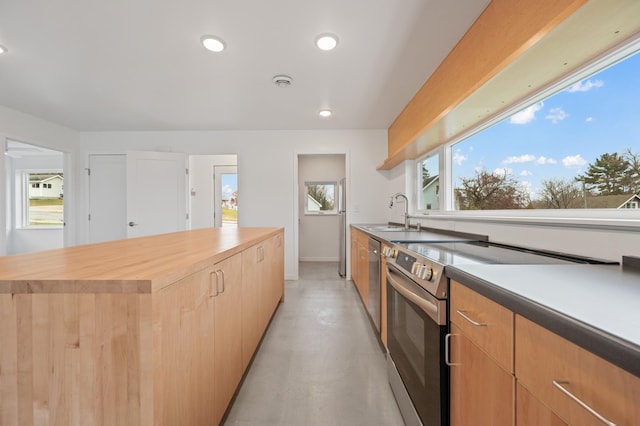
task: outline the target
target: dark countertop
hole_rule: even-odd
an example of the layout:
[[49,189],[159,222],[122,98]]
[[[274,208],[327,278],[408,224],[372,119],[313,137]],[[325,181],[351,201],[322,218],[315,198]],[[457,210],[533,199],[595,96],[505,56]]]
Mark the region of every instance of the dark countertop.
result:
[[597,265],[571,264],[567,265],[463,265],[446,268],[446,275],[485,296],[629,372],[640,378],[640,271],[628,269],[615,265]]
[[[352,226],[382,241],[393,243],[400,243],[429,242],[433,243],[448,242],[471,241],[487,241],[487,236],[450,231],[423,227],[419,232],[415,227],[404,231],[402,225],[392,224],[353,224]],[[383,231],[384,228],[395,229],[392,231]]]

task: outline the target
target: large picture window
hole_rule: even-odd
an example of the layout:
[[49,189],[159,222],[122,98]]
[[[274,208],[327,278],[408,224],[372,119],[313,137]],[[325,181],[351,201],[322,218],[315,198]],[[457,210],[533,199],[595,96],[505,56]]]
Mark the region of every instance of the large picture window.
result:
[[35,172],[25,172],[26,187],[24,205],[24,225],[30,227],[61,227],[64,223],[64,218],[63,175],[62,171],[56,172]]
[[534,103],[451,147],[452,168],[453,202],[455,210],[537,209],[635,209],[640,205],[640,55],[636,53],[607,68],[564,87],[552,96]]

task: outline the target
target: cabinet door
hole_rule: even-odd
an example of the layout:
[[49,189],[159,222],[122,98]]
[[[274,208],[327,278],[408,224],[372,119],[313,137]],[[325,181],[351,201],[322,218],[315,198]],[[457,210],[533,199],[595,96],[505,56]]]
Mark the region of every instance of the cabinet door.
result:
[[368,245],[362,243],[362,237],[358,244],[358,283],[357,287],[364,304],[368,308],[369,273],[368,262],[369,260]]
[[263,329],[260,324],[259,305],[259,291],[261,283],[261,260],[260,245],[255,245],[242,252],[242,356],[243,370],[245,370],[255,351],[260,340]]
[[350,235],[350,265],[351,279],[357,288],[359,280],[358,275],[359,270],[358,267],[358,241],[357,237],[358,233],[354,228],[351,228]]
[[153,299],[154,321],[154,360],[155,424],[169,425],[174,424],[205,425],[212,424],[212,419],[219,418],[216,412],[214,384],[217,380],[212,357],[215,349],[214,324],[214,313],[215,307],[210,278],[211,269],[206,269],[183,279],[159,292]]
[[[381,297],[381,325],[380,329],[381,333],[381,339],[385,347],[387,347],[387,296],[386,273],[387,265],[386,256],[382,254],[381,259],[381,271],[380,275]],[[388,245],[383,243],[381,248],[383,253],[385,253],[385,248],[389,247]]]
[[451,362],[455,364],[451,369],[451,426],[486,425],[498,426],[505,425],[514,425],[514,399],[515,377],[500,367],[468,338],[457,325],[452,323],[451,328],[450,354]]
[[516,426],[534,426],[538,425],[559,426],[567,426],[567,424],[563,421],[545,405],[536,398],[524,387],[519,382],[517,386],[516,421]]
[[[211,277],[215,283],[217,275],[217,295],[214,299],[215,303],[215,315],[214,319],[215,339],[214,363],[215,375],[215,395],[216,415],[214,425],[219,423],[241,379],[243,370],[242,355],[242,257],[240,253],[215,265],[215,269]],[[173,424],[190,424],[185,422]]]

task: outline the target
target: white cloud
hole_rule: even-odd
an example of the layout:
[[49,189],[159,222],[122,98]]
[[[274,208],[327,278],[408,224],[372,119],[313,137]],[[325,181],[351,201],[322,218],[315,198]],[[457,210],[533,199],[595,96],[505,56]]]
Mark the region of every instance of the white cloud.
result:
[[452,161],[457,165],[461,165],[466,159],[467,161],[467,157],[461,154],[460,151],[456,151],[453,155]]
[[540,165],[551,164],[555,164],[558,162],[552,158],[548,158],[543,156],[539,156],[535,161],[535,164]]
[[523,154],[525,155],[515,156],[511,156],[502,161],[502,164],[522,163],[535,161],[536,157],[534,155],[528,154]]
[[493,174],[501,176],[512,174],[513,170],[509,168],[496,168],[493,172]]
[[569,116],[562,108],[552,108],[549,113],[544,117],[547,119],[551,120],[553,124],[556,124],[561,121],[565,119]]
[[544,104],[543,102],[539,102],[534,104],[517,113],[510,117],[510,124],[526,124],[534,120],[536,112],[543,108]]
[[520,172],[520,176],[529,176],[533,175],[532,171],[524,170]]
[[572,156],[568,156],[562,159],[562,162],[565,167],[579,167],[583,166],[588,163],[587,162],[584,158],[582,158],[580,154],[579,154]]
[[588,80],[584,81],[581,81],[574,84],[566,90],[571,93],[580,92],[585,92],[590,90],[593,88],[598,88],[603,86],[604,82],[601,80]]
[[228,185],[224,185],[221,190],[222,194],[222,197],[226,199],[230,199],[232,197],[233,193],[233,189]]
[[588,123],[593,121],[594,120],[593,117],[589,117],[585,119],[585,123],[586,122]]

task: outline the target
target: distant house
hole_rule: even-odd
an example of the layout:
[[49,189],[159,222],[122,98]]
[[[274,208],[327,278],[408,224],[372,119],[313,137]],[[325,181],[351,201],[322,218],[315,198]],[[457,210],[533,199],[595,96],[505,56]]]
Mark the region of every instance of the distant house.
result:
[[29,176],[29,199],[46,198],[63,198],[63,178],[60,174],[53,175],[31,174]]
[[439,210],[439,200],[438,196],[439,190],[439,174],[428,178],[424,184],[422,189],[421,208],[428,210]]
[[621,194],[617,195],[586,196],[586,207],[593,209],[603,208],[616,209],[636,209],[640,208],[640,196],[637,194]]
[[321,210],[323,205],[310,195],[308,193],[307,195],[307,211],[310,212],[317,212]]

